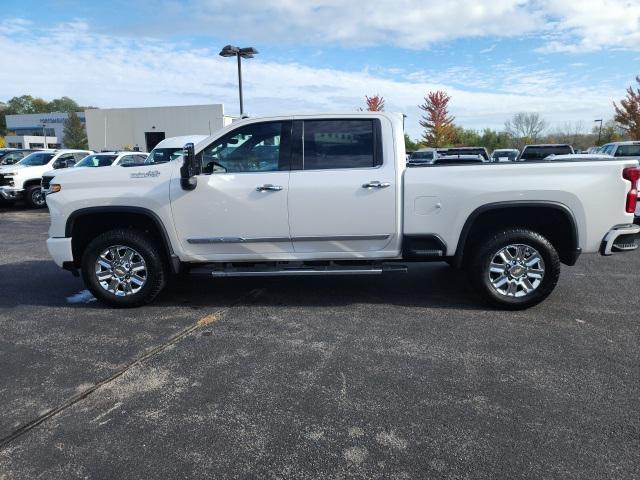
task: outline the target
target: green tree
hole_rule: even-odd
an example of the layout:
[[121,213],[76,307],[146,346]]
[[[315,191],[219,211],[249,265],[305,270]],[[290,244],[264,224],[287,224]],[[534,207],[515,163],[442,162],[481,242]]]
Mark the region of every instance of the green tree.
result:
[[600,145],[604,145],[604,144],[617,141],[621,141],[625,139],[625,130],[613,120],[611,119],[603,124],[601,134],[600,133],[598,125],[594,126],[592,130],[592,136],[594,137],[593,144],[597,143],[598,135],[600,134]]
[[67,122],[66,120],[63,135],[63,143],[67,148],[84,149],[88,149],[88,142],[85,128],[78,115],[74,112],[69,112]]
[[51,112],[76,112],[84,110],[74,100],[66,96],[56,99],[51,100],[48,105]]
[[455,133],[453,143],[458,146],[479,146],[480,138],[478,134],[475,130],[471,129],[466,129],[460,126],[455,126]]
[[405,150],[408,151],[415,151],[422,147],[421,146],[420,143],[412,140],[406,132],[404,135],[405,146]]
[[21,96],[11,98],[7,103],[6,114],[18,114],[41,113],[46,110],[47,102],[40,98],[35,98],[30,95],[23,95]]

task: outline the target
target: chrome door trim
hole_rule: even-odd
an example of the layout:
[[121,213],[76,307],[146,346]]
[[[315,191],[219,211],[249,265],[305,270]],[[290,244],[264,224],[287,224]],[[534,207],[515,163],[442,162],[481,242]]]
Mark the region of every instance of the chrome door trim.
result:
[[247,243],[262,243],[269,242],[273,243],[282,242],[290,242],[290,237],[267,237],[255,238],[233,237],[212,237],[210,238],[192,238],[186,240],[190,244],[224,244]]
[[373,240],[386,240],[391,236],[387,234],[372,234],[370,235],[348,235],[326,236],[307,236],[293,237],[292,241],[306,242],[329,241],[355,241],[362,240],[360,241]]
[[237,243],[263,243],[267,242],[271,243],[295,241],[296,242],[315,242],[338,241],[355,241],[378,240],[386,240],[391,236],[388,234],[375,234],[373,235],[349,235],[327,236],[303,236],[290,238],[286,237],[257,237],[253,238],[237,237],[223,237],[195,238],[187,239],[188,244],[214,244]]

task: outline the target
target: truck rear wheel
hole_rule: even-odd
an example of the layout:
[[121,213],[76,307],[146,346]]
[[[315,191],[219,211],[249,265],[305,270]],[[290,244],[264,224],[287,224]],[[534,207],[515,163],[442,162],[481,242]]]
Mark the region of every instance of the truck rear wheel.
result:
[[491,304],[499,308],[510,310],[526,309],[541,302],[554,290],[560,275],[560,261],[557,251],[547,239],[538,233],[524,229],[512,229],[501,232],[477,245],[471,257],[470,271],[472,282],[481,295]]
[[89,243],[82,257],[82,275],[86,286],[97,299],[108,305],[116,307],[135,307],[150,303],[160,292],[166,284],[167,272],[160,248],[147,236],[135,230],[127,229],[117,229],[101,234]]
[[46,206],[46,202],[45,195],[42,191],[40,185],[33,185],[26,188],[25,193],[25,201],[30,208],[42,208]]

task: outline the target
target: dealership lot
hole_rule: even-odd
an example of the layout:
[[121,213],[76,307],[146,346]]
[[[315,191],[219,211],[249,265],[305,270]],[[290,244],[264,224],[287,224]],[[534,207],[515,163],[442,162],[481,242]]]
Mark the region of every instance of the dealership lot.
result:
[[606,259],[585,255],[573,269],[565,268],[556,292],[541,306],[522,312],[502,312],[485,308],[460,274],[439,263],[414,267],[409,274],[380,277],[240,279],[179,278],[153,305],[135,310],[108,310],[86,296],[82,282],[53,265],[44,249],[49,214],[17,207],[0,209],[0,479],[19,478],[286,478],[637,478],[640,474],[640,329],[638,321],[640,253]]

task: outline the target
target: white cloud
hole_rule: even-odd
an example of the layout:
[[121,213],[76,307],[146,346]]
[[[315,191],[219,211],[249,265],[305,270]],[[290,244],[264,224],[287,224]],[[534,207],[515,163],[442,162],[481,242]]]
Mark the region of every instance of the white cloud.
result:
[[[33,32],[17,36],[0,32],[0,46],[5,64],[15,66],[10,69],[0,69],[0,99],[28,93],[48,98],[67,95],[84,104],[106,107],[224,103],[230,113],[235,112],[237,103],[236,63],[220,57],[213,51],[149,39],[132,40],[95,33],[85,23],[75,22],[51,28],[44,32]],[[472,92],[466,87],[468,79],[483,76],[471,69],[459,68],[444,72],[439,76],[420,71],[393,79],[370,72],[314,68],[294,63],[265,62],[257,58],[244,63],[245,103],[250,114],[259,115],[320,111],[354,111],[363,105],[365,94],[380,94],[385,97],[388,111],[403,111],[408,115],[407,128],[412,136],[418,136],[418,106],[428,90],[445,89],[452,97],[451,111],[457,122],[466,127],[499,127],[514,113],[520,111],[537,111],[552,122],[561,123],[607,116],[611,109],[612,94],[601,88],[580,88],[572,86],[563,75],[548,70],[526,71],[507,62],[495,67],[495,85],[486,84],[479,80]]]
[[557,19],[557,23],[553,23],[552,39],[539,50],[545,52],[564,52],[573,53],[611,49],[617,49],[640,50],[640,1],[636,0],[544,0],[543,5],[548,17]]
[[410,49],[424,49],[437,42],[460,38],[492,36],[503,37],[513,37],[537,28],[537,14],[526,0],[379,0],[374,1],[350,0],[193,0],[188,7],[170,1],[165,9],[172,19],[186,18],[190,28],[203,32],[215,31],[235,39],[241,31],[242,37],[251,41],[264,41],[281,43],[328,44],[355,47],[389,44]]
[[353,47],[389,44],[410,49],[425,49],[437,42],[476,37],[514,37],[530,34],[544,35],[548,40],[540,38],[539,52],[577,52],[616,48],[640,50],[640,0],[379,0],[373,1],[351,0],[193,0],[186,5],[171,0],[157,10],[174,27],[205,33],[216,32],[230,38],[237,38],[240,33],[243,39],[290,45],[295,44],[330,44]]

